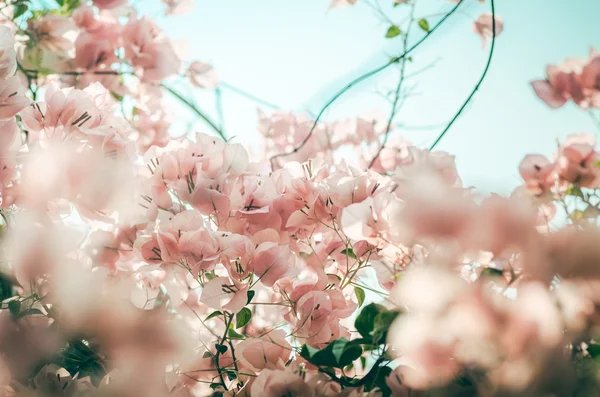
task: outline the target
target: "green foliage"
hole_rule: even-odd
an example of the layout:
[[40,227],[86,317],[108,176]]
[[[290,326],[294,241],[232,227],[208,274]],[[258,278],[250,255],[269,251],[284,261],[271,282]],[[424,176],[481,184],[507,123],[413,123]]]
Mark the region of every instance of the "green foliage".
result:
[[345,367],[361,356],[364,351],[360,345],[360,340],[349,341],[344,338],[340,338],[331,342],[324,349],[320,350],[307,345],[303,345],[301,351],[301,356],[314,365],[322,367],[339,368]]
[[251,290],[250,289],[247,293],[247,304],[250,304],[252,300],[255,295],[255,291]]
[[236,314],[236,328],[240,328],[243,327],[250,322],[252,316],[252,312],[247,308],[244,307],[241,311]]
[[358,287],[356,287],[355,286],[354,291],[357,298],[359,308],[360,307],[362,306],[365,300],[366,296],[365,292],[362,288]]
[[224,314],[220,311],[214,311],[206,317],[205,321],[207,321],[213,318]]
[[352,248],[349,248],[342,250],[341,253],[350,257],[354,259],[357,259],[357,257],[355,253],[354,253]]
[[401,32],[400,28],[396,25],[391,25],[388,29],[385,35],[386,38],[393,38],[401,34]]
[[423,30],[426,32],[428,32],[430,31],[430,27],[428,21],[425,19],[423,18],[418,21],[418,26]]

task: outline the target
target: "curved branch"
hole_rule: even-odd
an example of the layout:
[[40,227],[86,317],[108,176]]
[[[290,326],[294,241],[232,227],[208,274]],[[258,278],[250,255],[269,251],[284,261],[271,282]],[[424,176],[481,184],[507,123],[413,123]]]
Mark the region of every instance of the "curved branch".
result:
[[439,135],[432,145],[429,148],[429,150],[433,150],[440,141],[459,117],[472,99],[477,91],[484,80],[487,74],[491,64],[492,58],[494,51],[496,36],[496,30],[495,9],[494,0],[491,0],[492,24],[492,37],[490,49],[488,59],[486,65],[482,74],[479,80],[465,101],[450,122],[446,127]]
[[176,91],[170,87],[164,84],[159,85],[170,93],[184,104],[199,117],[207,123],[224,141],[228,141],[222,130],[207,116],[194,104],[186,98]]
[[288,156],[298,152],[309,140],[324,112],[338,99],[347,91],[361,82],[381,72],[394,64],[398,63],[416,49],[452,15],[460,6],[465,0],[460,0],[452,9],[417,42],[402,54],[393,58],[388,62],[354,79],[332,97],[319,112],[312,126],[307,135],[300,144],[293,148],[291,151],[277,154],[271,157],[270,160],[271,166],[273,166],[273,161],[278,158]]

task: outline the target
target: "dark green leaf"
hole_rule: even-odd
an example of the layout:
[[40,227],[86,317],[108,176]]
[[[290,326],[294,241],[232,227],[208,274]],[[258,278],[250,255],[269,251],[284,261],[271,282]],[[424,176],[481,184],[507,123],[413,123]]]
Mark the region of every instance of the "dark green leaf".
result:
[[376,317],[379,313],[388,310],[381,305],[375,303],[371,303],[363,308],[358,316],[355,321],[355,328],[363,337],[367,339],[371,339],[372,335],[371,334],[374,329],[374,322]]
[[482,270],[481,275],[483,277],[488,276],[499,277],[503,276],[504,273],[503,270],[498,269],[494,268],[487,267]]
[[28,11],[28,5],[26,4],[17,4],[19,5],[15,5],[13,9],[13,19],[17,19]]
[[206,317],[205,321],[207,321],[215,317],[219,316],[223,314],[221,311],[214,311]]
[[342,249],[341,253],[355,259],[357,259],[357,257],[355,253],[354,253],[352,248],[348,248],[343,250]]
[[222,354],[224,354],[228,349],[229,348],[225,345],[219,344],[215,344],[215,347],[218,352]]
[[208,350],[203,353],[202,358],[207,358],[215,356]]
[[350,364],[355,360],[360,357],[363,351],[360,345],[357,341],[349,341],[345,338],[341,338],[333,341],[321,350],[316,349],[307,345],[303,345],[301,351],[301,356],[316,366],[325,367],[343,368]]
[[400,28],[396,25],[391,25],[388,29],[385,35],[386,38],[392,38],[397,36],[401,34],[401,32]]
[[375,345],[382,344],[386,342],[387,337],[387,333],[391,324],[395,320],[399,313],[394,311],[381,311],[375,318],[374,322],[373,341]]
[[20,311],[21,302],[18,300],[13,300],[8,303],[8,308],[12,315],[13,314],[14,316],[18,316]]
[[247,293],[247,304],[250,304],[252,300],[255,295],[255,291],[251,290],[250,289]]
[[427,32],[431,31],[430,30],[430,27],[428,21],[425,19],[423,18],[418,21],[418,26],[423,30]]
[[241,311],[236,314],[236,328],[240,328],[246,326],[244,325],[248,324],[251,319],[252,315],[252,313],[249,309],[244,307]]
[[356,296],[357,298],[359,308],[360,307],[363,305],[366,295],[364,290],[363,289],[359,287],[355,287],[354,290]]
[[235,372],[231,371],[226,371],[227,377],[231,380],[233,380],[237,378],[237,374]]

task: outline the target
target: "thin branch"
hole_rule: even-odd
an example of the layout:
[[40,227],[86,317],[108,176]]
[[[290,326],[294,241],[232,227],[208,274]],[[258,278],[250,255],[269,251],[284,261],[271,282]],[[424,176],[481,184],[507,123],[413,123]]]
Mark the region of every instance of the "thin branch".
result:
[[215,89],[215,105],[219,119],[219,125],[221,130],[225,130],[225,121],[223,108],[222,93],[220,88],[219,87]]
[[429,148],[429,150],[433,150],[440,141],[459,117],[474,96],[477,91],[484,80],[487,74],[491,64],[492,58],[494,52],[496,36],[496,30],[495,9],[494,0],[491,0],[492,24],[492,37],[490,49],[488,59],[486,65],[482,74],[478,82],[473,89],[470,94],[450,122],[446,127],[440,134],[434,142]]
[[165,89],[184,104],[199,117],[205,121],[224,141],[228,141],[226,137],[220,128],[194,104],[189,100],[170,87],[161,82],[160,86]]
[[262,105],[272,109],[277,110],[281,108],[281,107],[247,92],[228,83],[224,82],[220,82],[220,86],[248,99]]
[[[398,104],[400,97],[401,89],[405,78],[406,62],[406,58],[403,57],[400,70],[400,76],[396,87],[394,99],[386,127],[383,141],[378,151],[369,164],[368,169],[372,168],[387,143],[393,121],[396,116],[398,109]],[[406,50],[408,43],[410,29],[414,20],[415,3],[411,3],[411,10],[409,24],[403,40],[403,50]]]
[[418,41],[414,45],[399,56],[392,59],[386,63],[364,74],[353,80],[332,97],[319,112],[311,128],[306,136],[301,143],[288,152],[280,153],[273,156],[270,159],[271,166],[273,167],[273,161],[278,158],[288,156],[298,152],[309,140],[324,112],[338,99],[347,91],[361,82],[381,72],[394,64],[398,63],[416,49],[452,15],[460,6],[465,0],[461,0],[434,26]]

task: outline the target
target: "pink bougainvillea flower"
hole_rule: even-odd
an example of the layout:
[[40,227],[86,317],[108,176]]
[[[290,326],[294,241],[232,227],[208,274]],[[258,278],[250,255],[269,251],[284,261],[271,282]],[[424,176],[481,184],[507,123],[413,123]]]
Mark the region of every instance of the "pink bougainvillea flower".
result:
[[16,75],[5,80],[0,80],[0,120],[7,120],[13,117],[28,106],[31,101],[25,97],[25,90],[21,83],[21,81]]
[[17,67],[16,58],[16,53],[14,48],[15,42],[13,34],[9,28],[5,25],[0,25],[0,78],[6,79],[11,76],[15,73]]
[[74,23],[71,19],[58,15],[48,14],[36,20],[29,20],[29,29],[38,41],[40,46],[47,50],[61,54],[66,54],[74,48],[74,42],[77,36]]
[[554,171],[555,165],[548,160],[545,156],[537,154],[530,154],[523,159],[519,167],[519,171],[529,191],[537,196],[541,195],[549,190],[554,183]]
[[247,339],[239,343],[236,348],[236,355],[243,366],[255,372],[259,372],[265,369],[273,370],[278,369],[283,369],[290,356],[292,350],[290,345],[286,340],[286,333],[282,330],[275,330],[258,339]]
[[494,37],[493,27],[495,23],[495,36],[498,37],[502,32],[504,28],[504,24],[503,20],[500,16],[496,15],[493,17],[491,13],[482,13],[478,18],[473,25],[473,29],[475,33],[480,36],[482,41],[482,45],[484,48],[487,44],[487,40]]
[[219,81],[218,76],[212,65],[205,63],[197,61],[191,63],[186,71],[186,75],[190,80],[195,87],[199,88],[214,89],[219,86]]
[[329,6],[330,10],[332,8],[343,8],[348,6],[357,4],[359,0],[332,0]]
[[166,4],[167,8],[164,13],[167,15],[180,15],[191,11],[194,7],[194,0],[162,0],[163,3]]
[[97,7],[101,9],[109,9],[118,7],[123,5],[127,3],[127,0],[93,0],[93,4]]
[[227,277],[218,277],[211,280],[203,287],[200,302],[205,304],[210,307],[217,310],[228,310],[234,313],[238,313],[247,303],[247,296],[248,286],[240,283]]
[[287,367],[285,370],[271,370],[267,369],[262,371],[252,384],[251,393],[252,396],[276,397],[286,396],[305,397],[315,396],[314,391],[309,387],[298,373]]

